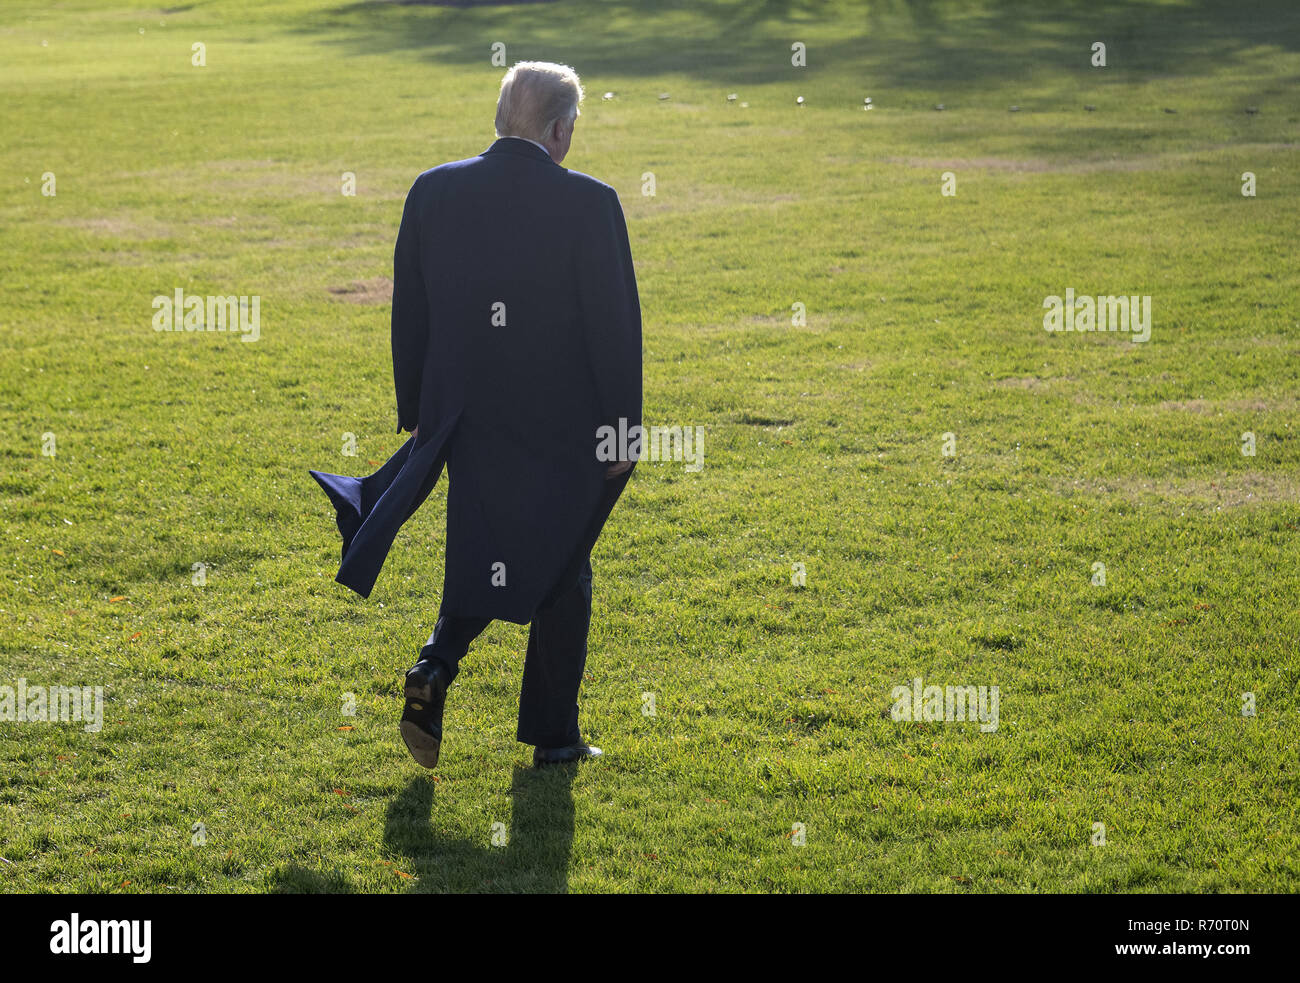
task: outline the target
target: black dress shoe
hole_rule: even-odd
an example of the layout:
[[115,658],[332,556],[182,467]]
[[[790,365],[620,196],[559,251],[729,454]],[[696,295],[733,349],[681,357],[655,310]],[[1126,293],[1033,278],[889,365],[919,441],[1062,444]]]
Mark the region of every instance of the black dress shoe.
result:
[[533,760],[535,767],[576,762],[584,759],[600,757],[603,753],[600,748],[580,742],[573,745],[557,748],[535,748]]
[[405,675],[405,704],[399,727],[402,737],[415,761],[426,768],[433,768],[437,765],[443,732],[442,721],[448,683],[448,671],[439,661],[420,661]]

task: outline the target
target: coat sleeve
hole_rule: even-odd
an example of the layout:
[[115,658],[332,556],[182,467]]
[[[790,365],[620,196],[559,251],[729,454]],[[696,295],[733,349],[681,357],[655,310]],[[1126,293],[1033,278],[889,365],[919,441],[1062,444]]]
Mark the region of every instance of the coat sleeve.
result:
[[628,429],[641,423],[642,405],[642,327],[638,293],[624,214],[616,192],[610,187],[585,224],[578,251],[579,267],[577,272],[584,335],[599,402],[602,424],[618,428],[619,418],[626,419]]
[[394,252],[393,296],[391,322],[391,339],[398,419],[397,432],[413,430],[419,423],[420,390],[428,341],[428,307],[420,260],[420,183],[418,179],[407,195]]

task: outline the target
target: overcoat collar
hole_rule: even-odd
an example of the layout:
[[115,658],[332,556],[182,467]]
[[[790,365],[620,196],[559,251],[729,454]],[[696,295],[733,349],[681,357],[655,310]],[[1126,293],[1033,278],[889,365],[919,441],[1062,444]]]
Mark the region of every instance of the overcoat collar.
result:
[[502,152],[531,158],[549,164],[555,163],[546,151],[526,140],[510,137],[504,137],[496,140],[487,151],[480,155]]

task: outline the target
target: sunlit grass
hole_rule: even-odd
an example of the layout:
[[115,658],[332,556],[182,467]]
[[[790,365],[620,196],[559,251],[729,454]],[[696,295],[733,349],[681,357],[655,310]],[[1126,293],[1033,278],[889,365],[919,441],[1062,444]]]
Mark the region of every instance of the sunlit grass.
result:
[[[663,5],[564,3],[472,8],[300,2],[195,4],[173,12],[9,3],[0,22],[0,285],[0,559],[0,685],[103,685],[104,728],[0,722],[0,888],[9,891],[523,890],[626,891],[1295,891],[1300,883],[1297,758],[1298,392],[1297,13],[1281,1],[1249,20],[1219,3],[1068,5],[1052,24],[1025,4]],[[567,59],[583,74],[588,96],[568,165],[614,184],[627,212],[645,316],[646,422],[706,427],[705,467],[641,466],[594,554],[596,602],[582,725],[607,758],[576,773],[534,773],[513,732],[526,629],[494,624],[472,650],[449,702],[443,763],[432,777],[410,762],[398,738],[399,680],[432,626],[440,588],[444,487],[405,528],[368,602],[334,584],[338,534],[307,468],[365,474],[397,447],[386,306],[381,296],[404,192],[420,169],[486,149],[500,69],[488,61],[498,39],[515,58]],[[1153,337],[1050,335],[1042,329],[1042,298],[1066,290],[1153,297]],[[261,341],[151,330],[152,297],[174,291],[261,296]],[[1000,725],[893,722],[891,688],[913,680],[1000,687]],[[1105,70],[1087,64],[1093,40],[1111,43]],[[794,40],[808,44],[808,69],[790,67]],[[1257,175],[1258,197],[1240,195],[1242,172]],[[942,172],[956,175],[957,196],[940,196]]]

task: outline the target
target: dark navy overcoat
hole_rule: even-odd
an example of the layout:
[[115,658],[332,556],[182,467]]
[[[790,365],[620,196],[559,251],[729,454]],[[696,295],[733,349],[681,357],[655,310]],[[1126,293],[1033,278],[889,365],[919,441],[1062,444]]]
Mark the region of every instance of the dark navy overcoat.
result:
[[334,505],[344,553],[337,581],[368,597],[399,529],[427,497],[446,466],[449,477],[443,614],[527,623],[558,580],[592,545],[629,475],[606,481],[608,462],[597,458],[598,431],[607,425],[622,433],[641,423],[642,380],[640,307],[625,222],[617,194],[609,185],[555,164],[544,150],[524,140],[503,137],[478,156],[421,173],[408,193],[395,248],[391,333],[399,432],[419,429],[375,474],[360,479],[311,471]]

